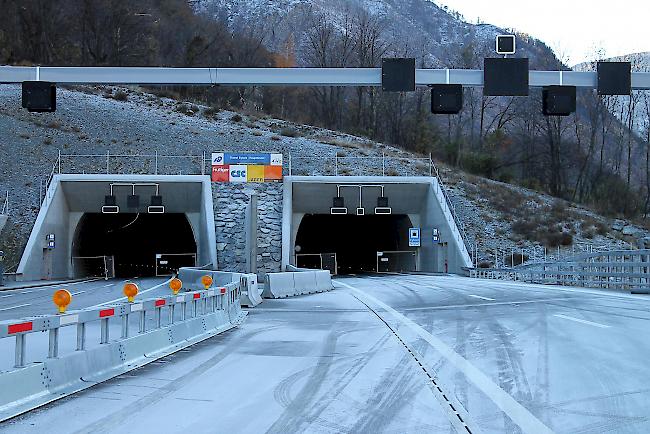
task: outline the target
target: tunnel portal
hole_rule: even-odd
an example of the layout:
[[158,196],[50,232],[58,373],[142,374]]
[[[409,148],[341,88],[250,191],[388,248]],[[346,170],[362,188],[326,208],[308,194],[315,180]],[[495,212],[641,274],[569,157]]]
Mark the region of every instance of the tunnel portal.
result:
[[84,277],[92,275],[102,275],[106,260],[109,257],[109,267],[113,265],[115,277],[140,277],[172,274],[181,266],[196,266],[197,246],[191,226],[185,214],[179,213],[162,214],[130,213],[111,214],[85,213],[81,218],[75,232],[72,246],[73,258],[73,270],[76,277]]
[[[337,274],[351,274],[384,271],[415,271],[415,249],[409,248],[408,231],[411,226],[411,221],[407,215],[338,215],[308,214],[303,217],[298,230],[295,247],[298,265],[308,268],[320,268],[321,254],[323,254],[323,267],[331,269],[331,263],[327,264],[329,258],[327,254],[336,254]],[[390,260],[390,270],[387,266]]]

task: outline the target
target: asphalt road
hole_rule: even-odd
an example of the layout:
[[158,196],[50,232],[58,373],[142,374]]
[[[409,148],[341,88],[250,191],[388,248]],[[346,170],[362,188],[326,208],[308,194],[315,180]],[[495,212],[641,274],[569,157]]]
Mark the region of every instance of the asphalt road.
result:
[[[79,309],[93,306],[111,301],[117,301],[123,298],[122,292],[125,279],[113,279],[105,280],[101,279],[92,281],[62,284],[58,283],[48,286],[0,291],[0,321],[17,319],[32,316],[46,314],[54,314],[58,311],[52,300],[52,296],[57,289],[66,289],[71,292],[73,299],[68,309]],[[137,278],[129,280],[138,284],[142,292],[166,281],[166,278]],[[153,296],[159,293],[170,293],[167,288],[155,288],[155,292],[143,293],[142,296]]]
[[334,292],[283,300],[266,300],[241,327],[118,378],[0,425],[0,432],[80,432],[166,432],[377,433],[462,432],[465,423],[471,432],[489,433],[548,432],[573,433],[650,432],[650,362],[647,334],[650,318],[650,298],[595,291],[525,285],[509,282],[481,281],[445,276],[389,276],[339,279]]

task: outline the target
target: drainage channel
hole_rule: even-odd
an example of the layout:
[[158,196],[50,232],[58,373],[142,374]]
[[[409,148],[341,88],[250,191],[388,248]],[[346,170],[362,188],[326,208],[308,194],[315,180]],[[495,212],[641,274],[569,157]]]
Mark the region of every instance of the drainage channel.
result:
[[355,295],[352,295],[359,301],[381,321],[394,335],[397,339],[408,352],[428,379],[430,388],[449,418],[451,424],[458,433],[480,434],[480,431],[474,427],[470,427],[468,415],[463,410],[461,415],[462,406],[458,403],[453,401],[447,396],[434,376],[426,365],[422,363],[422,356],[406,342],[388,322],[374,309]]

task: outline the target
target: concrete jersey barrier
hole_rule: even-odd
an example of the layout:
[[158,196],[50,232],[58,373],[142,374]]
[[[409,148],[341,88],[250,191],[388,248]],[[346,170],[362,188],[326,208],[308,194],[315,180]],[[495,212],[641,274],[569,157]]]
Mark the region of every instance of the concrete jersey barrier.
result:
[[214,271],[188,267],[180,269],[178,277],[183,281],[184,285],[189,285],[197,288],[202,287],[201,282],[201,278],[206,275],[210,275],[213,279],[214,285],[225,285],[231,283],[239,283],[241,290],[241,306],[254,307],[262,303],[261,291],[257,285],[257,274],[248,274],[220,271]]
[[258,283],[256,274],[242,274],[240,277],[240,288],[242,288],[241,302],[242,306],[250,307],[254,307],[262,303],[263,299],[262,300],[261,294]]
[[326,270],[312,270],[308,271],[275,273],[268,273],[266,276],[265,287],[262,296],[265,298],[283,298],[301,295],[319,293],[329,291],[333,289],[330,272]]
[[[0,322],[0,338],[16,338],[16,356],[14,369],[0,372],[0,422],[110,379],[142,366],[237,326],[244,320],[246,313],[241,310],[239,282],[223,286],[182,293],[178,295],[73,311],[60,315],[51,315]],[[49,331],[49,348],[43,361],[29,364],[25,364],[25,348],[30,334]],[[77,325],[77,351],[58,356],[59,328]],[[101,345],[86,349],[86,326],[93,321],[101,322]],[[120,338],[111,340],[109,322],[121,319],[122,334]],[[129,330],[129,314],[140,317],[140,330],[136,333]],[[147,331],[146,314],[154,314],[155,326]],[[168,314],[167,325],[160,325],[164,308]]]

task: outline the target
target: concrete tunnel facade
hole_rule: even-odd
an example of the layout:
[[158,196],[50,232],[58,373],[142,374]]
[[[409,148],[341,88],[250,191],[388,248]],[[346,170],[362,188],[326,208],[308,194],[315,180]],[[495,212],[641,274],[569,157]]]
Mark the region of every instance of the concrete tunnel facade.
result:
[[[346,177],[287,177],[284,182],[283,201],[283,267],[301,265],[299,260],[315,254],[336,254],[338,270],[342,274],[384,271],[462,273],[464,267],[472,267],[472,261],[436,178],[422,177],[405,178],[395,177]],[[348,215],[331,215],[332,200],[339,195],[344,199]],[[383,190],[392,213],[388,215],[376,215],[374,211]],[[420,247],[409,247],[409,228],[420,228]],[[357,215],[357,208],[364,208],[364,215]],[[434,229],[438,232],[439,240],[434,242]]]
[[[59,175],[53,178],[17,270],[22,280],[61,279],[97,274],[83,258],[113,255],[116,278],[171,274],[179,266],[212,264],[215,269],[257,272],[259,258],[267,260],[263,269],[286,270],[289,265],[329,268],[314,255],[336,253],[337,273],[348,274],[383,271],[463,273],[463,267],[472,267],[470,257],[436,178],[366,177],[285,177],[282,185],[266,184],[250,184],[242,198],[233,199],[233,189],[221,189],[206,176],[192,175]],[[172,262],[168,269],[153,269],[159,265],[153,255],[195,253],[193,262]],[[120,210],[119,214],[102,214],[101,209],[111,184],[120,184],[114,191]],[[147,212],[150,196],[155,193],[150,185],[157,185],[165,207],[165,214],[152,215]],[[258,246],[263,246],[272,237],[281,240],[281,256],[258,255]],[[242,252],[226,261],[217,261],[217,233],[228,243],[229,252]],[[341,194],[349,211],[347,215],[331,215],[332,199]],[[251,195],[270,190],[276,191],[279,186],[283,195],[266,195],[258,208],[252,208]],[[392,211],[391,215],[376,215],[377,198],[383,193]],[[409,247],[409,228],[421,228],[421,243],[419,247]],[[133,193],[129,184],[134,184],[141,201],[137,209],[129,208],[126,197]],[[220,208],[224,204],[238,204],[240,200],[249,201],[248,207]],[[217,211],[220,219],[234,219],[229,229],[214,219]],[[268,209],[278,208],[277,221],[269,216]],[[265,218],[251,218],[262,212],[262,206],[267,210]],[[50,249],[48,236],[53,234],[55,246]],[[433,240],[434,228],[439,232],[439,243]],[[221,201],[219,210],[215,210],[215,196]],[[358,207],[365,211],[363,216],[355,215]],[[240,242],[237,234],[245,235],[246,243]]]
[[[163,274],[169,274],[165,264],[190,265],[216,264],[216,242],[211,184],[209,178],[204,176],[108,175],[62,175],[55,175],[49,187],[17,270],[23,280],[62,279],[97,274],[95,268],[101,266],[99,257],[111,256],[116,277],[130,277]],[[120,210],[119,214],[102,214],[105,196],[110,194],[111,183]],[[151,196],[156,195],[156,188],[166,210],[163,214],[152,214],[148,212]],[[127,195],[139,195],[139,205],[127,204]]]

